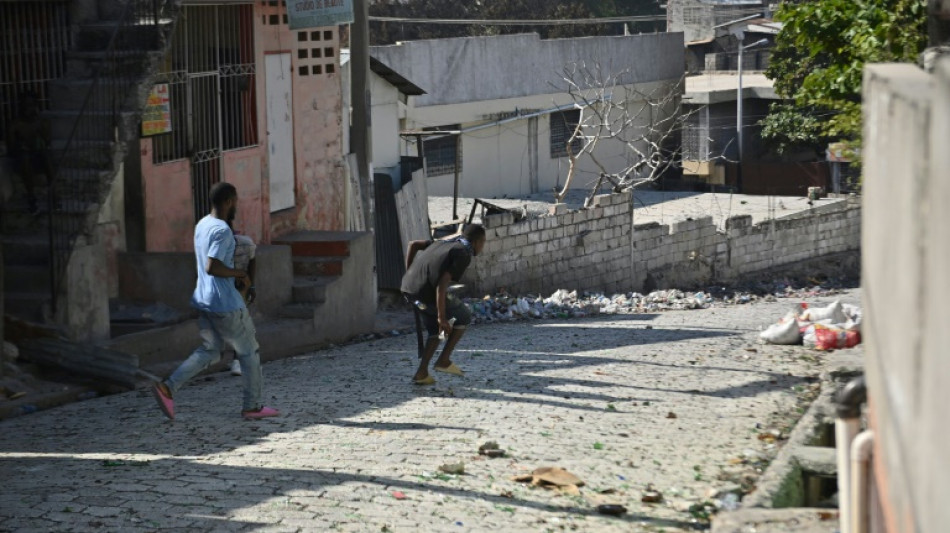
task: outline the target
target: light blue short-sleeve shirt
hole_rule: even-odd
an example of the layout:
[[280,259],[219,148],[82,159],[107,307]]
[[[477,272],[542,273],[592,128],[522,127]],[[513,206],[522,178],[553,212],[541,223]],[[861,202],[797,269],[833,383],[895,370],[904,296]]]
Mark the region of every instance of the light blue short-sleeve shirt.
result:
[[195,290],[192,299],[192,306],[201,311],[220,313],[232,312],[246,307],[244,301],[237,289],[233,278],[215,277],[205,271],[206,264],[209,257],[220,261],[229,268],[234,268],[235,238],[230,228],[224,221],[209,215],[200,220],[195,229],[194,243],[198,276]]

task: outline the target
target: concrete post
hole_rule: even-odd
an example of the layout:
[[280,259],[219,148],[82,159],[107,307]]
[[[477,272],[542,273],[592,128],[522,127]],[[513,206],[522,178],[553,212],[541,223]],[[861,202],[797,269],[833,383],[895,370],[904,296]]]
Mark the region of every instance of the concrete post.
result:
[[352,151],[356,154],[360,185],[360,200],[363,207],[364,227],[368,229],[373,227],[374,216],[372,211],[371,194],[372,164],[371,93],[369,83],[370,76],[369,59],[368,4],[368,0],[357,0],[353,2],[355,23],[351,26],[351,72],[352,80],[351,91],[352,111],[351,141]]

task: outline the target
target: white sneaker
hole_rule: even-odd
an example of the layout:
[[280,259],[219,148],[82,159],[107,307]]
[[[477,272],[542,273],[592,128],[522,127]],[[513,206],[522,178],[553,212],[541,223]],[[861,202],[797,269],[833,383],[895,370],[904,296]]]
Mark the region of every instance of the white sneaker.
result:
[[242,371],[241,366],[239,360],[236,359],[232,361],[230,368],[230,373],[235,376],[242,376]]

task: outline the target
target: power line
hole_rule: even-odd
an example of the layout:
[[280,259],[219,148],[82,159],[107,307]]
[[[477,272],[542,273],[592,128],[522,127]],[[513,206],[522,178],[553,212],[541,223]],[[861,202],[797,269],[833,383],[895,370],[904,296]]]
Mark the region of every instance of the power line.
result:
[[581,25],[592,24],[601,24],[631,22],[655,22],[668,20],[666,15],[650,15],[646,16],[628,16],[570,19],[449,19],[402,17],[368,16],[370,22],[389,22],[423,24],[468,25],[504,26],[514,25],[537,26]]

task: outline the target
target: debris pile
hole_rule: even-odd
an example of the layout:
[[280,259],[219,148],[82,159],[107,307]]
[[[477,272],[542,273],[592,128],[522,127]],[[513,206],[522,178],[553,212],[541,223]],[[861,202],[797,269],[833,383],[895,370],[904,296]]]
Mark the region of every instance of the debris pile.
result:
[[798,298],[834,294],[836,290],[815,286],[805,289],[796,289],[784,282],[768,284],[768,291],[761,293],[730,290],[724,287],[713,287],[704,291],[660,290],[642,294],[636,292],[608,295],[598,292],[580,292],[561,289],[546,297],[538,295],[514,296],[503,290],[494,295],[488,295],[482,298],[470,298],[464,299],[473,313],[474,323],[528,319],[557,319],[580,318],[601,314],[624,314],[653,313],[666,311],[705,309],[711,307],[746,304],[759,301],[774,302],[781,298]]
[[853,347],[861,343],[861,331],[862,313],[859,307],[836,301],[826,307],[812,308],[804,303],[799,304],[777,323],[772,325],[760,334],[760,339],[765,343],[785,345],[803,344],[807,347],[819,350],[830,350]]

